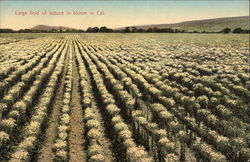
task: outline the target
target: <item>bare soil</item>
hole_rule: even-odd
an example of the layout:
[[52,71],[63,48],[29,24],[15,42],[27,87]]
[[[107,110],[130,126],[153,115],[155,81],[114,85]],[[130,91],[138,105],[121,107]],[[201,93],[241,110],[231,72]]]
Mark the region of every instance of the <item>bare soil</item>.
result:
[[81,98],[79,90],[79,76],[78,71],[76,65],[75,55],[74,54],[73,63],[73,84],[72,95],[71,110],[70,129],[69,146],[70,150],[69,155],[69,161],[72,162],[81,162],[86,161],[86,154],[84,151],[84,147],[85,143],[84,134],[83,114],[83,112],[82,107],[80,101]]

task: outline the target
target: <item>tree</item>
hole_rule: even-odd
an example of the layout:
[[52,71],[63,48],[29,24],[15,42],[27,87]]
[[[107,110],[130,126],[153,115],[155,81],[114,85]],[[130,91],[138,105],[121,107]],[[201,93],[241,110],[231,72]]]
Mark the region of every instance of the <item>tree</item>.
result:
[[159,29],[157,27],[154,27],[152,30],[153,33],[157,32],[155,33],[159,32]]
[[145,30],[141,28],[136,31],[140,33],[146,32],[145,31]]
[[151,33],[153,32],[153,29],[151,28],[149,28],[145,31]]
[[54,33],[58,31],[55,29],[51,29],[52,30],[50,31]]
[[[74,30],[66,29],[66,31],[64,32],[69,33],[73,31]],[[61,29],[60,32],[62,32]]]
[[29,29],[21,29],[17,32],[22,33],[31,33],[33,31]]
[[111,32],[113,32],[113,30],[108,28],[104,26],[102,27],[101,27],[99,31],[102,32],[106,33]]
[[127,27],[122,31],[126,33],[127,33],[131,32],[129,27]]
[[177,29],[175,29],[175,33],[179,33],[180,31]]
[[90,27],[89,27],[86,32],[95,33],[99,32],[99,28],[97,27],[92,27],[94,28]]
[[77,31],[77,32],[82,33],[85,31],[80,29],[78,30]]
[[0,29],[0,33],[13,33],[16,32],[11,29]]
[[248,29],[244,30],[243,29],[243,33],[250,33],[250,30],[246,30]]
[[138,31],[136,27],[132,27],[132,32],[136,33]]
[[231,29],[227,27],[225,28],[221,31],[221,32],[226,34],[231,32]]
[[233,30],[232,33],[243,33],[244,30],[240,28],[237,28]]

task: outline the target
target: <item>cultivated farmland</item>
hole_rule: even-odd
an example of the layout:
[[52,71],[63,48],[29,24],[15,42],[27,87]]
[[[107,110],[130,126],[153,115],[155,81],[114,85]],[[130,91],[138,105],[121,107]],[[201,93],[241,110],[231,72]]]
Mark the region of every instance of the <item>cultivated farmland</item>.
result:
[[249,61],[249,35],[197,34],[1,34],[0,39],[0,161],[41,161],[66,161],[77,162],[83,161],[104,162],[120,161],[137,162],[164,161],[168,162],[183,161],[193,162],[198,161],[224,162],[228,161],[237,162],[247,162],[250,158],[250,112],[249,108],[250,90]]

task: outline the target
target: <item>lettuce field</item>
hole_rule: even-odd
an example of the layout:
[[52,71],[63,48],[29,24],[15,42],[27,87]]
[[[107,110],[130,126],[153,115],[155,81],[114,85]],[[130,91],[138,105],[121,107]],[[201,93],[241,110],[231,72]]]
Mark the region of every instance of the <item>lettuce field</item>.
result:
[[249,35],[222,34],[96,34],[0,34],[0,161],[21,162],[19,161],[58,162],[81,162],[85,161],[94,162],[165,162],[176,162],[180,161],[193,162],[247,162],[250,158],[250,102]]

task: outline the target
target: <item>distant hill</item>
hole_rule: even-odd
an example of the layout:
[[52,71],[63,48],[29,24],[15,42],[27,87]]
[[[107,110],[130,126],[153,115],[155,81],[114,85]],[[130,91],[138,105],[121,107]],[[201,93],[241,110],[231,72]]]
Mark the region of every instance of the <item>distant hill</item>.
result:
[[46,30],[46,31],[54,29],[58,31],[60,30],[60,27],[61,27],[62,30],[79,30],[77,29],[63,26],[56,26],[42,25],[37,25],[29,29],[34,30]]
[[[228,27],[232,29],[239,28],[245,29],[249,29],[249,16],[242,16],[240,17],[231,17],[221,18],[209,19],[199,20],[187,21],[178,23],[170,24],[155,24],[147,25],[129,26],[126,27],[133,27],[145,29],[157,27],[155,28],[173,28],[188,31],[197,31],[201,32],[203,31],[212,32],[216,32],[220,31],[225,28]],[[124,26],[123,28],[119,28],[120,30],[125,28]]]

